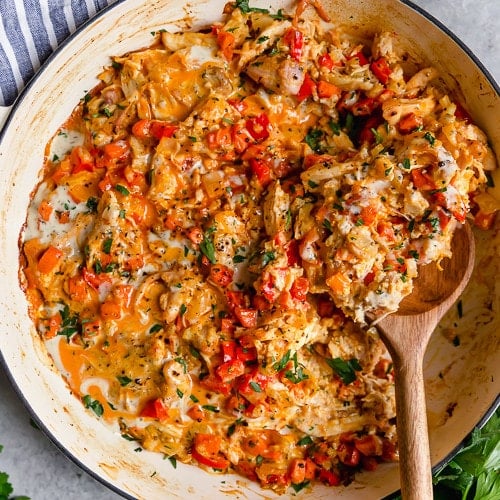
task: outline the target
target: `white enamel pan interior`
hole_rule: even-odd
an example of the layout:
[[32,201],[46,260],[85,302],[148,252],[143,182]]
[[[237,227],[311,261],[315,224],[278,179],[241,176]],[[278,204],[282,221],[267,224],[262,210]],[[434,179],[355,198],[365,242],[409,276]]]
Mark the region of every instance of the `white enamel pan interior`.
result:
[[[16,389],[37,422],[55,444],[84,469],[125,497],[149,499],[170,498],[214,499],[227,495],[233,498],[273,498],[272,494],[236,475],[224,476],[209,474],[195,467],[178,464],[176,469],[159,454],[133,452],[137,445],[124,440],[119,433],[104,426],[70,392],[60,375],[55,371],[28,318],[26,301],[18,280],[18,239],[32,191],[37,182],[45,145],[84,95],[98,82],[95,77],[109,61],[108,57],[150,45],[153,40],[151,32],[161,29],[176,30],[206,27],[219,19],[225,0],[126,0],[116,2],[68,40],[47,62],[21,95],[11,110],[0,136],[0,281],[3,292],[0,296],[0,347],[4,365]],[[473,329],[471,338],[462,349],[456,349],[440,336],[431,341],[426,363],[432,459],[435,465],[451,453],[476,424],[495,408],[500,386],[500,364],[497,357],[500,331],[499,321]],[[395,0],[324,0],[324,5],[336,23],[354,24],[369,33],[384,29],[397,31],[411,52],[419,54],[440,69],[443,78],[454,90],[479,125],[487,132],[498,155],[500,151],[500,104],[498,87],[470,53],[412,4]],[[317,499],[332,497],[358,500],[380,498],[400,487],[397,465],[388,463],[369,473],[362,473],[350,487],[333,489],[319,486],[300,495]],[[288,5],[283,1],[250,0],[252,6],[268,8],[271,3],[273,12]],[[499,288],[490,300],[498,318]]]

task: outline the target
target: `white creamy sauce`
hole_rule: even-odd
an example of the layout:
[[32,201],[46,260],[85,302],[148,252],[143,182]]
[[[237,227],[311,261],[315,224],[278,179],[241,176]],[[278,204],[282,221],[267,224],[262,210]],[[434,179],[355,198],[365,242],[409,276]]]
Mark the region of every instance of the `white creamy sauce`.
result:
[[84,136],[79,132],[72,130],[61,129],[59,133],[55,136],[51,144],[50,150],[49,159],[61,158],[70,153],[72,149],[76,146],[82,145],[84,142]]
[[[80,249],[79,241],[86,236],[85,228],[81,228],[80,234],[76,231],[70,231],[75,224],[75,220],[78,215],[87,212],[88,208],[85,203],[76,203],[71,199],[66,186],[59,186],[53,191],[49,195],[48,201],[53,210],[47,221],[41,219],[38,213],[38,208],[42,200],[47,198],[46,196],[48,192],[44,182],[39,188],[33,202],[30,206],[28,214],[25,236],[26,240],[37,236],[42,244],[49,244],[52,242],[57,242],[58,238],[64,236],[64,246],[72,249],[72,253],[79,253]],[[68,212],[70,220],[66,223],[61,223],[57,215],[63,212]]]
[[45,339],[44,343],[46,347],[49,354],[53,360],[56,367],[63,375],[66,379],[70,379],[70,374],[64,367],[60,354],[59,346],[62,341],[67,342],[66,338],[59,335],[57,335],[51,339]]
[[199,45],[195,45],[185,50],[186,52],[185,59],[188,66],[192,68],[199,68],[204,64],[210,62],[223,62],[221,59],[216,57],[216,51],[212,47],[208,46]]
[[82,381],[80,387],[80,391],[82,395],[88,394],[91,387],[95,387],[99,388],[103,395],[107,397],[109,391],[110,385],[109,381],[103,378],[99,377],[89,377]]

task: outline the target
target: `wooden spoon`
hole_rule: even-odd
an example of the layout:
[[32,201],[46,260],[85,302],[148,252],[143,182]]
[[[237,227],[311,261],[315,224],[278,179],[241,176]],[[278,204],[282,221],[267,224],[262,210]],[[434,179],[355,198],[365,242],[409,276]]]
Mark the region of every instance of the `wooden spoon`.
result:
[[472,273],[475,255],[474,237],[468,223],[456,229],[452,242],[452,259],[443,259],[441,272],[434,263],[419,267],[419,276],[415,279],[413,292],[402,301],[398,311],[381,319],[376,325],[385,344],[392,357],[395,374],[395,386],[398,442],[399,446],[401,492],[404,500],[425,500],[433,498],[431,465],[430,458],[423,373],[423,360],[428,341],[437,324],[463,291]]

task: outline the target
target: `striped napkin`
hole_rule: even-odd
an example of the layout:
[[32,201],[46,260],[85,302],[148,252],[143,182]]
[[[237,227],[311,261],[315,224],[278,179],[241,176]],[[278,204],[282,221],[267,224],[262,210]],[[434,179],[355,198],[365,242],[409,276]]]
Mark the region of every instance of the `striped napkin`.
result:
[[50,54],[72,33],[83,23],[94,16],[99,11],[117,0],[0,0],[0,105],[11,105],[18,94]]

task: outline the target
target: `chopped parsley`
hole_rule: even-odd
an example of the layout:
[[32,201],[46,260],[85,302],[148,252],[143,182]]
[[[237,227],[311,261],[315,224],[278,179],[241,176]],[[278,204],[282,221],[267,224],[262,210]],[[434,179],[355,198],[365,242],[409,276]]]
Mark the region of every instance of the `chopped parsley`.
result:
[[118,376],[116,377],[122,387],[124,387],[131,383],[132,381],[133,380],[126,376]]
[[348,385],[356,380],[356,371],[361,371],[362,369],[359,362],[356,358],[352,358],[348,360],[343,359],[338,357],[338,358],[327,359],[326,361],[333,370],[341,379],[344,384]]
[[297,357],[297,352],[290,358],[293,362],[293,368],[286,371],[284,375],[291,383],[297,384],[303,381],[308,379],[309,377],[304,371],[304,366],[298,362]]
[[111,251],[113,240],[112,238],[108,238],[104,240],[102,247],[102,249],[104,253],[109,255]]
[[434,146],[436,138],[429,132],[426,132],[423,137],[428,141],[431,146]]
[[200,250],[205,257],[209,260],[211,264],[216,264],[215,252],[215,248],[212,235],[211,235],[215,228],[211,228],[205,232],[202,242],[200,244]]
[[94,399],[89,395],[84,395],[86,396],[83,396],[82,400],[84,404],[85,408],[90,409],[99,417],[103,416],[104,410],[104,409],[102,405],[99,401]]
[[236,0],[236,7],[240,9],[242,13],[247,14],[251,12],[256,12],[260,13],[269,14],[269,10],[267,9],[251,7],[249,5],[249,0]]
[[265,266],[276,259],[276,255],[275,255],[274,251],[267,251],[266,253],[265,251],[262,257],[262,266]]
[[118,185],[115,185],[115,189],[123,195],[126,196],[130,194],[130,191],[124,186],[120,184],[116,184]]
[[79,333],[81,329],[81,325],[79,319],[79,315],[77,314],[71,315],[69,307],[67,304],[63,304],[63,309],[59,311],[62,321],[59,330],[57,334],[64,336],[69,340],[74,334]]
[[90,197],[87,199],[86,206],[90,213],[96,213],[97,211],[98,202],[97,198],[93,197]]
[[320,142],[324,135],[323,130],[319,129],[311,128],[307,133],[304,140],[308,145],[314,152],[320,152],[321,148],[320,147]]

